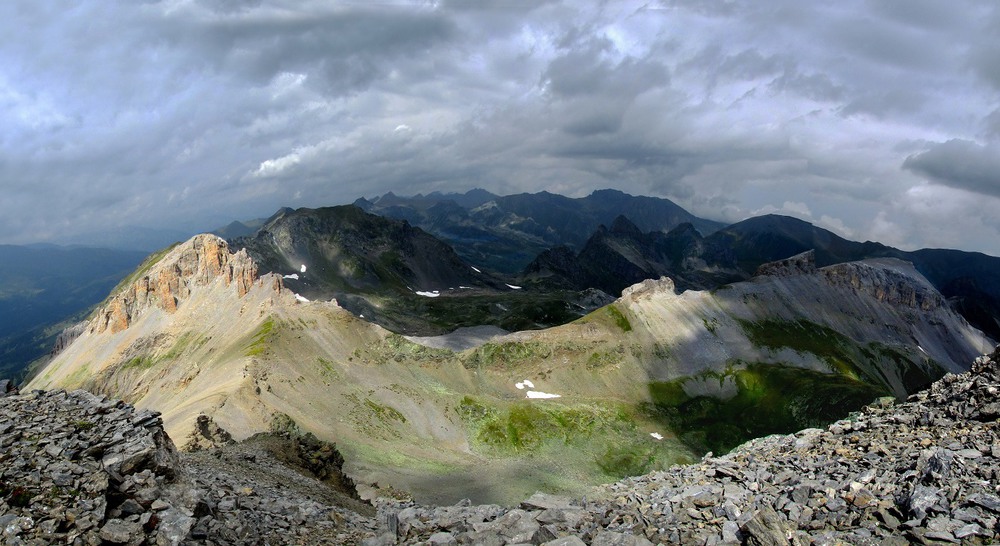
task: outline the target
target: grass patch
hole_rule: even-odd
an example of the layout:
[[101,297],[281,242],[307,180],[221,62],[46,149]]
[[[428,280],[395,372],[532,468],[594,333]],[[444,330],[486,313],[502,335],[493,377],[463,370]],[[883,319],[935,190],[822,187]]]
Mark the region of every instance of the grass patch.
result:
[[709,451],[724,453],[750,439],[776,433],[791,433],[805,428],[823,426],[861,408],[887,393],[884,389],[838,375],[791,367],[759,363],[754,363],[727,373],[734,377],[738,390],[736,397],[726,400],[706,396],[690,397],[683,391],[683,380],[649,383],[649,393],[655,410],[692,450],[702,453]]
[[832,372],[857,380],[873,383],[881,383],[879,375],[866,372],[859,364],[863,357],[860,353],[858,345],[849,338],[830,328],[802,319],[795,321],[765,320],[756,322],[737,319],[750,341],[756,346],[774,350],[788,348],[801,353],[810,353],[827,362]]
[[266,352],[273,332],[276,324],[273,318],[267,318],[258,328],[253,335],[251,341],[244,351],[244,355],[249,357],[260,356]]
[[404,415],[393,407],[379,403],[367,397],[363,398],[356,393],[351,393],[345,396],[353,404],[348,413],[355,430],[372,438],[389,439],[398,439],[402,437],[401,433],[397,430],[397,425],[408,422]]
[[137,356],[130,359],[123,364],[121,368],[123,370],[135,369],[138,370],[148,370],[156,364],[157,360],[148,356]]
[[387,336],[372,349],[377,363],[382,364],[392,361],[399,363],[405,361],[428,362],[439,362],[454,358],[454,353],[447,349],[438,349],[429,347],[412,342],[399,334],[392,333]]
[[456,407],[467,428],[471,448],[487,456],[501,458],[520,457],[538,461],[549,461],[579,474],[574,475],[599,482],[648,472],[675,464],[692,462],[692,451],[672,437],[658,442],[639,429],[654,424],[635,407],[614,402],[599,402],[564,404],[549,401],[542,403],[523,400],[512,403],[493,403],[466,395]]
[[624,346],[619,345],[606,351],[600,351],[592,353],[586,363],[587,370],[595,370],[616,365],[621,363],[625,352]]
[[606,307],[607,312],[611,317],[615,324],[624,332],[628,332],[632,330],[632,327],[628,319],[615,304],[611,304]]
[[526,362],[547,358],[552,354],[551,348],[543,343],[535,342],[509,342],[497,343],[489,342],[477,348],[464,359],[463,364],[467,369],[479,368],[512,369]]
[[375,417],[381,421],[386,422],[396,421],[402,423],[406,423],[407,419],[397,410],[389,406],[380,404],[370,399],[365,399],[364,403],[371,411]]
[[631,476],[643,475],[649,472],[653,466],[656,459],[656,447],[646,442],[633,442],[622,445],[611,445],[595,459],[596,464],[605,474],[619,479]]
[[634,422],[628,411],[615,405],[580,404],[568,405],[553,403],[540,404],[523,400],[502,408],[490,405],[467,395],[458,405],[458,411],[469,427],[474,444],[500,455],[536,451],[547,443],[570,444],[591,439],[596,432],[621,432],[634,429]]

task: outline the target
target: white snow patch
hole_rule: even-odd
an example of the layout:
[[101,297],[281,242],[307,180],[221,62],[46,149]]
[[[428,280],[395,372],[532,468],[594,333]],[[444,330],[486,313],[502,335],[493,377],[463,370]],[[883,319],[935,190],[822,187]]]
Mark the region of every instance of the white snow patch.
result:
[[439,291],[416,291],[416,294],[419,295],[427,297],[439,297],[440,295]]
[[307,269],[306,265],[304,264],[302,264],[300,268],[300,272],[303,273],[305,273]]
[[515,290],[519,290],[523,288],[521,286],[517,286],[505,283],[508,287]]
[[466,286],[461,286],[460,284],[459,289],[472,289],[472,287]]
[[363,314],[359,314],[359,318],[364,318],[364,315]]
[[535,388],[534,384],[529,380],[526,379],[520,382],[516,383],[515,382],[515,387],[520,390],[522,390],[526,387],[531,388]]
[[300,302],[309,302],[310,300],[296,293],[295,296],[296,300]]
[[299,275],[297,274],[291,274],[287,275],[284,275],[283,278],[290,279],[298,280],[299,279]]
[[476,272],[477,273],[481,273],[481,271],[477,268],[473,266],[470,266],[472,270]]
[[919,345],[918,344],[918,349],[926,355],[929,354]]
[[649,434],[652,438],[659,441],[664,439],[663,435],[657,432],[653,432]]
[[543,399],[560,398],[562,395],[548,393],[537,391],[527,391],[526,398],[533,399]]

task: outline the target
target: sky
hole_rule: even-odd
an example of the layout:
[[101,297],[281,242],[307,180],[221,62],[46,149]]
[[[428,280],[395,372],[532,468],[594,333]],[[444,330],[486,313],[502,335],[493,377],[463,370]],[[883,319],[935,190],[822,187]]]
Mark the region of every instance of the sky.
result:
[[268,216],[282,206],[330,206],[392,191],[401,195],[482,188],[501,195],[542,190],[580,198],[601,187],[671,199],[699,216],[730,223],[767,212],[796,216],[855,240],[876,240],[903,248],[946,247],[1000,254],[1000,11],[995,0],[885,0],[825,2],[794,0],[680,0],[612,2],[518,0],[364,1],[179,0],[111,2],[104,0],[6,1],[0,8],[0,243],[62,242],[113,230],[209,230],[230,222]]

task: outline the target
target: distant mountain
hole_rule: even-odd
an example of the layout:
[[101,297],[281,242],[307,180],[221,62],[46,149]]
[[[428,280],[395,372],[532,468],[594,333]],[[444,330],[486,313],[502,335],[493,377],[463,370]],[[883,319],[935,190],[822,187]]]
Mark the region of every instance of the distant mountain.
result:
[[17,377],[29,363],[45,354],[51,349],[58,334],[74,317],[78,320],[94,305],[100,302],[115,285],[142,261],[147,253],[79,247],[62,247],[53,245],[21,246],[0,245],[0,379]]
[[424,335],[443,333],[464,326],[495,325],[508,330],[544,327],[568,322],[595,307],[579,304],[580,295],[559,293],[527,294],[505,279],[466,263],[448,244],[406,221],[370,214],[356,206],[348,206],[280,211],[252,236],[236,238],[230,242],[233,248],[245,248],[264,271],[282,274],[288,287],[308,299],[328,300],[335,298],[346,308],[393,331]]
[[282,207],[275,214],[268,218],[261,218],[244,221],[234,221],[220,228],[214,230],[210,232],[227,240],[231,240],[240,237],[250,236],[257,232],[261,227],[278,216],[292,211],[293,209],[286,207]]
[[546,192],[499,197],[482,190],[473,190],[464,194],[430,194],[426,196],[402,197],[390,193],[372,200],[359,200],[356,204],[367,211],[387,217],[402,219],[431,233],[452,245],[458,254],[470,263],[506,274],[517,274],[543,251],[558,246],[580,249],[599,225],[611,225],[618,216],[624,215],[642,231],[667,231],[683,223],[689,223],[706,235],[725,225],[696,217],[667,199],[636,196],[610,189],[596,191],[584,198],[571,198]]
[[557,287],[580,290],[592,287],[613,295],[619,295],[626,287],[644,280],[669,276],[681,290],[711,288],[729,282],[746,279],[746,275],[737,268],[734,255],[725,248],[711,248],[691,223],[684,223],[665,233],[661,231],[643,232],[625,216],[618,216],[609,228],[601,225],[577,254],[565,245],[541,253],[522,273],[524,283],[541,287]]
[[844,239],[833,233],[798,219],[776,215],[753,218],[731,225],[708,236],[705,240],[716,248],[729,248],[734,252],[739,266],[745,273],[751,274],[762,264],[814,249],[817,265],[823,266],[869,258],[890,257],[908,261],[936,287],[967,320],[995,340],[1000,339],[1000,258],[979,253],[944,249],[923,249],[915,251],[903,251],[875,242],[855,242]]

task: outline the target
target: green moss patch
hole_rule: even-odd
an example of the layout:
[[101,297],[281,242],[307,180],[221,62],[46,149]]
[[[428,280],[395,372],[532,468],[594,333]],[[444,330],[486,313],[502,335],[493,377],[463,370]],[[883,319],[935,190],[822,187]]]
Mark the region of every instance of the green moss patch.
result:
[[274,318],[267,318],[258,328],[253,335],[250,342],[245,349],[244,355],[250,357],[263,355],[266,352],[276,325]]
[[656,425],[639,408],[621,403],[596,401],[567,404],[550,401],[519,400],[513,403],[465,396],[456,407],[467,428],[471,448],[487,456],[504,458],[516,457],[562,468],[565,472],[591,484],[665,468],[674,464],[693,462],[693,452],[670,435],[661,442],[642,430]]
[[552,349],[543,343],[535,342],[510,342],[496,343],[490,342],[479,347],[467,355],[463,362],[464,366],[469,369],[477,368],[512,369],[522,364],[546,358],[552,355]]
[[628,332],[632,330],[632,327],[628,319],[615,304],[611,304],[605,307],[607,312],[612,318],[615,324],[624,332]]
[[861,408],[887,392],[883,389],[841,375],[821,373],[805,369],[760,363],[754,363],[728,373],[734,377],[738,390],[737,395],[727,401],[707,396],[689,397],[683,392],[683,380],[649,383],[649,392],[655,411],[693,451],[724,453],[750,439],[776,433],[791,433],[805,428],[823,426]]

